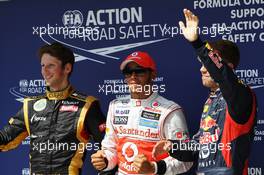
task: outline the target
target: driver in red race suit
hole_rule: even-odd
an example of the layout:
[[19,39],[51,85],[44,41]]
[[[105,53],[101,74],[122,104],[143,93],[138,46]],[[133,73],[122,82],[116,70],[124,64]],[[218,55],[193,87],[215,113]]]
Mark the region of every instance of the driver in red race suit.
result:
[[109,170],[118,165],[118,175],[129,174],[160,174],[173,175],[183,173],[189,170],[192,166],[192,162],[183,162],[171,157],[167,154],[155,159],[152,156],[152,150],[155,144],[162,139],[185,140],[189,138],[185,118],[180,106],[172,101],[166,99],[153,90],[152,83],[156,76],[156,67],[154,62],[148,53],[139,51],[131,54],[122,62],[120,68],[124,75],[130,91],[130,97],[126,97],[114,100],[110,103],[107,117],[106,130],[106,135],[102,142],[102,149],[92,156],[92,162],[95,168],[102,171]]
[[[248,175],[248,161],[250,150],[250,145],[253,140],[254,132],[254,127],[256,123],[256,115],[257,107],[255,93],[235,75],[234,70],[237,66],[239,62],[239,51],[237,46],[231,41],[221,40],[214,42],[203,43],[198,36],[197,28],[198,26],[198,17],[185,8],[184,13],[186,20],[186,27],[181,21],[180,24],[184,36],[194,47],[202,64],[201,70],[202,78],[202,84],[210,89],[209,97],[205,103],[200,123],[200,129],[190,142],[182,143],[176,140],[166,141],[162,141],[157,144],[153,152],[154,157],[169,150],[171,156],[183,161],[194,161],[198,159],[198,167],[197,174],[212,175]],[[176,146],[188,149],[177,149]]]

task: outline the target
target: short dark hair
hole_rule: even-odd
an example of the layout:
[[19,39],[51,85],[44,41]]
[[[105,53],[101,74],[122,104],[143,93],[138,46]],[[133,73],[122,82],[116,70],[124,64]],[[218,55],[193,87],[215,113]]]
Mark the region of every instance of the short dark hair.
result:
[[68,48],[62,44],[58,42],[53,42],[55,43],[49,44],[51,45],[47,44],[43,46],[39,49],[38,54],[39,58],[41,59],[41,58],[45,53],[49,54],[54,57],[55,57],[62,62],[62,66],[64,67],[67,63],[70,63],[72,66],[72,70],[69,74],[69,77],[73,70],[73,67],[75,60],[73,52]]
[[240,54],[238,46],[235,43],[228,40],[219,40],[217,41],[209,42],[210,46],[214,49],[218,50],[220,53],[222,59],[227,63],[232,63],[235,69],[238,65],[240,60]]

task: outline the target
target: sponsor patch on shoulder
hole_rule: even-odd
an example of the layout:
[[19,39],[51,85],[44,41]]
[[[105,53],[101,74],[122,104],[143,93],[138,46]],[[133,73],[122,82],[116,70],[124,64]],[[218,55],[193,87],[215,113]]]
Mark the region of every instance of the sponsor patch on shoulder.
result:
[[144,110],[149,112],[160,113],[161,113],[161,110],[155,108],[149,107],[145,107]]
[[156,108],[160,106],[160,103],[156,101],[154,101],[151,105],[151,107]]
[[176,131],[175,134],[176,139],[179,140],[185,140],[189,139],[188,133],[185,131]]

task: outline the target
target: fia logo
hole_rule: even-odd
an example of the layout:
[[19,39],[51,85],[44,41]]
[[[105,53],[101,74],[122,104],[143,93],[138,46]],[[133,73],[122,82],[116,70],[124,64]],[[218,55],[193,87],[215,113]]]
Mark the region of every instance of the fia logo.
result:
[[28,81],[24,79],[25,80],[20,80],[19,83],[20,88],[20,92],[27,92],[27,89],[29,85],[29,82]]
[[78,10],[75,10],[71,11],[69,10],[67,11],[63,14],[62,21],[65,27],[80,27],[82,25],[83,21],[83,17],[82,13]]

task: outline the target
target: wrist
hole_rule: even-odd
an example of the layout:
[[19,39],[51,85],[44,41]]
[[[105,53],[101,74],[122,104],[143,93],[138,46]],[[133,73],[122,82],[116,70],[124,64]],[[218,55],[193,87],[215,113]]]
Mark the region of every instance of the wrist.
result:
[[196,49],[202,48],[201,47],[205,44],[203,42],[200,38],[199,36],[197,39],[191,42],[192,46]]

